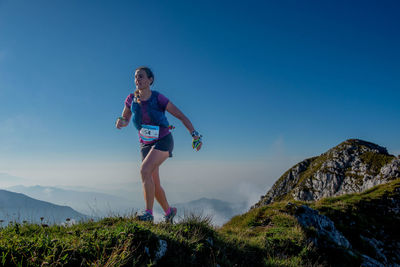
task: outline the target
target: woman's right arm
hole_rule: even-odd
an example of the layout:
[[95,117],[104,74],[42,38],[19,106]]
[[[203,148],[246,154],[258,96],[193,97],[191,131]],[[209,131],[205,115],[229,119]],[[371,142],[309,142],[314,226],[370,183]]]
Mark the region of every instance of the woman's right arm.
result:
[[131,118],[132,114],[131,110],[125,106],[124,107],[122,114],[122,118],[124,119],[121,119],[121,117],[117,119],[116,124],[116,128],[121,129],[122,127],[126,127],[128,125]]

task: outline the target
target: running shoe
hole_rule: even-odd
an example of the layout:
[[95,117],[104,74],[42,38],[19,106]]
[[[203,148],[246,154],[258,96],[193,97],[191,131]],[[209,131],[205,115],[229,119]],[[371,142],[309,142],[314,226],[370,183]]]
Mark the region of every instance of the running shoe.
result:
[[177,213],[177,208],[173,207],[171,207],[170,212],[169,214],[164,216],[165,222],[168,223],[168,222],[173,223],[173,219]]
[[149,221],[153,222],[154,221],[154,217],[153,216],[150,212],[144,211],[142,212],[138,215],[136,217],[138,220],[143,221]]

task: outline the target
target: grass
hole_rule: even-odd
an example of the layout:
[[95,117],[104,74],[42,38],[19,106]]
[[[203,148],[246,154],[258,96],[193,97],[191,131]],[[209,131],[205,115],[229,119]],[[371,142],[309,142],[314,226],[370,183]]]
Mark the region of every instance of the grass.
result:
[[143,223],[128,217],[115,217],[113,218],[106,218],[98,222],[84,222],[68,227],[55,225],[48,227],[44,227],[34,224],[11,224],[1,230],[0,235],[0,261],[3,266],[16,265],[30,266],[47,265],[65,265],[69,266],[78,265],[83,262],[85,266],[96,265],[107,266],[142,265],[155,264],[153,255],[157,250],[160,239],[168,241],[168,259],[173,265],[177,262],[189,262],[193,256],[202,259],[197,262],[209,263],[212,259],[203,255],[207,250],[208,238],[212,238],[215,232],[206,219],[188,218],[176,225]]
[[[257,249],[247,245],[239,247],[233,242],[226,239],[211,224],[209,218],[189,215],[179,223],[175,224],[160,223],[156,224],[140,222],[131,217],[112,217],[103,219],[97,222],[83,222],[70,226],[53,225],[46,227],[36,224],[19,224],[13,223],[0,229],[0,265],[5,266],[77,266],[81,265],[88,266],[216,266],[217,262],[221,266],[232,266],[236,264],[243,266],[247,262],[254,266],[263,266],[262,257],[252,257],[258,253]],[[166,240],[167,248],[166,254],[158,259],[156,255],[161,243]]]
[[369,166],[368,170],[371,175],[377,175],[380,171],[381,168],[385,165],[391,162],[395,157],[392,155],[379,154],[372,152],[366,152],[361,155],[361,158],[362,162]]
[[307,245],[306,238],[306,233],[302,230],[295,217],[291,214],[287,213],[285,209],[287,202],[279,202],[251,210],[248,213],[234,217],[231,221],[224,225],[219,231],[225,238],[239,244],[247,244],[260,250],[266,257],[264,258],[266,266],[295,266],[306,265],[310,260],[309,258],[311,250]]
[[[131,217],[115,217],[105,218],[97,222],[92,221],[82,222],[69,226],[54,225],[46,227],[36,224],[21,224],[13,223],[0,229],[0,266],[75,266],[79,265],[88,266],[218,266],[275,266],[296,266],[306,262],[302,258],[307,249],[299,240],[305,240],[305,236],[294,217],[279,211],[278,207],[274,208],[264,208],[253,210],[248,216],[248,221],[244,222],[236,217],[231,224],[221,228],[213,227],[209,218],[193,215],[189,215],[177,224],[160,223],[156,224],[140,222]],[[160,245],[160,239],[167,242],[167,253],[159,259],[155,258]]]

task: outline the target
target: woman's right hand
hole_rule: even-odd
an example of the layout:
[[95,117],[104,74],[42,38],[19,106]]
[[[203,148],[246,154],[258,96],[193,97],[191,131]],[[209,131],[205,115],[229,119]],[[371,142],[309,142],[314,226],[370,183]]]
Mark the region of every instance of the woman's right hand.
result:
[[122,127],[126,127],[128,125],[129,121],[126,119],[122,117],[119,117],[116,122],[116,127],[117,129],[121,129]]

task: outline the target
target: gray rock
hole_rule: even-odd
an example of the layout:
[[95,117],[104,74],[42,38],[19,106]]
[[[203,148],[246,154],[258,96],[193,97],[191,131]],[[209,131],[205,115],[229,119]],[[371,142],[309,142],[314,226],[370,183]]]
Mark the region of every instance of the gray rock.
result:
[[373,238],[368,238],[361,235],[360,238],[369,244],[375,251],[375,256],[380,262],[387,263],[387,258],[384,253],[384,243],[381,241],[377,240]]
[[[313,228],[316,232],[316,236],[312,242],[318,247],[339,247],[347,249],[351,249],[351,244],[343,235],[343,234],[336,229],[334,223],[327,217],[323,215],[319,214],[319,212],[304,205],[296,211],[296,217],[298,221],[301,226],[307,229]],[[329,244],[320,240],[329,240]]]
[[361,267],[385,267],[385,265],[370,257],[366,255],[362,255],[362,259],[363,261],[361,265]]
[[167,242],[165,240],[159,239],[159,243],[158,248],[155,254],[155,261],[158,261],[160,259],[166,254],[167,250]]

